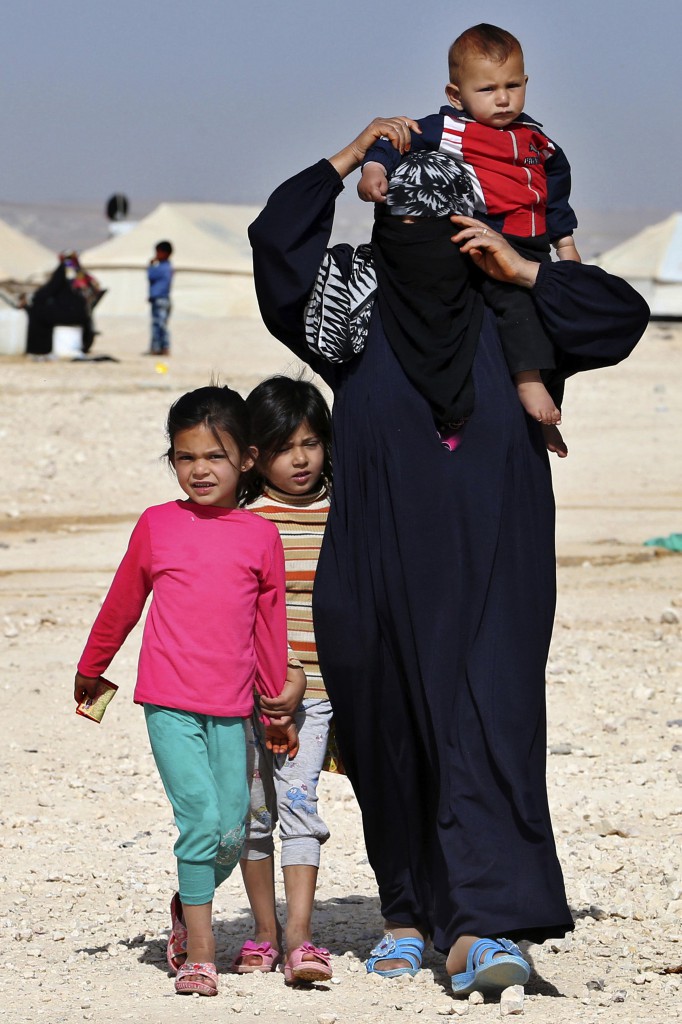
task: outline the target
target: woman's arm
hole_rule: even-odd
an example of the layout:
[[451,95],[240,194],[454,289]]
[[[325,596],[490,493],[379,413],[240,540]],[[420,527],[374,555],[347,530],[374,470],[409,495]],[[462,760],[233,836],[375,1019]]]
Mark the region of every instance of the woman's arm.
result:
[[536,264],[519,255],[501,235],[472,218],[457,216],[450,219],[462,228],[452,239],[486,273],[498,280],[532,289],[532,297],[547,332],[560,356],[555,376],[560,381],[577,372],[617,364],[629,355],[645,331],[650,313],[645,301],[628,283],[596,266],[569,261]]
[[410,128],[418,124],[410,118],[377,118],[350,143],[328,160],[322,160],[286,181],[274,191],[260,215],[249,227],[249,237],[253,251],[254,279],[261,314],[268,330],[332,385],[336,370],[307,348],[304,329],[304,310],[329,243],[336,199],[343,188],[342,179],[358,167],[367,150],[378,137],[387,136],[397,148],[409,146]]
[[460,246],[460,251],[470,256],[477,267],[494,279],[526,288],[532,288],[536,281],[540,265],[523,257],[508,243],[504,237],[474,218],[458,215],[450,218],[453,223],[462,228],[451,240]]
[[349,144],[328,160],[342,179],[360,166],[367,152],[378,139],[384,138],[388,140],[401,155],[409,150],[411,143],[410,130],[420,132],[419,124],[412,118],[404,117],[376,118]]

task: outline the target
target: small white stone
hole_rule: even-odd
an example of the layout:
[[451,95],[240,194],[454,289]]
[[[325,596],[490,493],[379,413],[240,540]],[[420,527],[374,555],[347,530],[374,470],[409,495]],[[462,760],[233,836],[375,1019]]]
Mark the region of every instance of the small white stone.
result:
[[479,1005],[484,1003],[484,997],[480,992],[474,991],[468,997],[468,1002],[473,1005]]
[[679,615],[674,608],[667,608],[662,611],[660,622],[670,624],[675,624],[679,623],[680,619]]
[[445,1016],[450,1015],[455,1012],[455,1005],[458,1004],[453,1004],[452,1000],[449,999],[446,1001],[439,1002],[435,1008],[438,1015]]
[[325,1013],[318,1015],[317,1020],[318,1024],[336,1024],[338,1018],[336,1014],[332,1013]]
[[502,1016],[507,1015],[514,1015],[523,1013],[524,1005],[524,990],[522,985],[514,985],[503,990],[500,999],[500,1013]]

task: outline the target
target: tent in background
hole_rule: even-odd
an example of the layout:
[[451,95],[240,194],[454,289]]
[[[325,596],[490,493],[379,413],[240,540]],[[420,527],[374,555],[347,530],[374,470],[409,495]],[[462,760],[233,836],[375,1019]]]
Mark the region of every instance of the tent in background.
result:
[[32,293],[38,285],[42,283],[58,262],[57,256],[44,246],[0,220],[0,355],[18,355],[24,352],[26,342],[27,318],[24,310],[16,308],[22,296]]
[[13,228],[4,221],[0,219],[0,281],[11,280],[22,282],[31,279],[42,281],[46,274],[54,269],[58,262],[57,255],[33,239]]
[[251,252],[246,229],[259,212],[258,207],[207,203],[163,203],[127,233],[83,252],[80,261],[108,291],[98,308],[98,315],[131,315],[146,314],[148,310],[146,268],[154,253],[154,246],[161,240],[169,240],[175,249],[171,258],[175,271],[172,292],[173,316],[254,316],[258,313],[253,282]]
[[594,262],[609,272],[625,279],[643,296],[650,306],[653,319],[682,319],[682,213],[675,213],[666,219],[643,230],[629,239],[598,257]]

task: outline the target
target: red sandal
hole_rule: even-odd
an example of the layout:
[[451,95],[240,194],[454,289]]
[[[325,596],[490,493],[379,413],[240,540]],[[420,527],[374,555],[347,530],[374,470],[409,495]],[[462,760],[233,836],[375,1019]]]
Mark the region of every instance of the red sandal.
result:
[[177,891],[171,901],[170,908],[172,927],[167,944],[167,961],[170,971],[176,975],[186,961],[187,947],[187,931],[183,917],[182,904]]
[[[216,996],[218,991],[218,978],[215,964],[208,962],[204,963],[185,963],[179,968],[175,982],[175,990],[177,994],[197,994],[205,996]],[[208,979],[203,981],[200,979]]]

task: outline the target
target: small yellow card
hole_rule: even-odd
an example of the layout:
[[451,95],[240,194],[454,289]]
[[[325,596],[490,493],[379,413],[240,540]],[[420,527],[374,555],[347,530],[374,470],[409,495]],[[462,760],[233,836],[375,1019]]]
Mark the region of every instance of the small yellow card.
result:
[[93,721],[99,724],[108,705],[115,695],[118,686],[101,677],[98,686],[98,692],[95,697],[87,697],[76,707],[76,714]]

